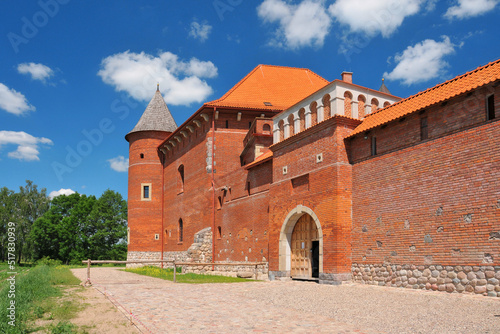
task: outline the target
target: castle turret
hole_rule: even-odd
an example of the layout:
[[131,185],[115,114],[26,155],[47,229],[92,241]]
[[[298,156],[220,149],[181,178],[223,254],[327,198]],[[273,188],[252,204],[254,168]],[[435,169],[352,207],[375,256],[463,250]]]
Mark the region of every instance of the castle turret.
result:
[[175,122],[159,90],[159,85],[155,94],[135,127],[124,137],[129,143],[128,197],[128,260],[139,259],[159,259],[161,255],[162,209],[162,175],[163,171],[162,162],[156,149],[177,127]]

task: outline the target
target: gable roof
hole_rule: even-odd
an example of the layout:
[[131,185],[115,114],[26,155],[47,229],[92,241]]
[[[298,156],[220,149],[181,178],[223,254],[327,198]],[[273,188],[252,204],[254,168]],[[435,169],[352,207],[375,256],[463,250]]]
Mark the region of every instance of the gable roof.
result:
[[177,125],[170,112],[160,92],[158,87],[153,97],[135,127],[128,133],[126,137],[130,134],[135,132],[144,131],[157,131],[172,132],[177,129]]
[[226,107],[256,109],[271,110],[275,110],[280,111],[285,109],[321,88],[330,82],[308,69],[266,65],[259,65],[219,99],[204,104],[208,107]]
[[500,79],[500,59],[469,72],[412,96],[409,97],[387,107],[379,110],[367,116],[363,121],[348,137],[350,137],[379,126],[428,107],[445,101],[462,94],[496,81]]

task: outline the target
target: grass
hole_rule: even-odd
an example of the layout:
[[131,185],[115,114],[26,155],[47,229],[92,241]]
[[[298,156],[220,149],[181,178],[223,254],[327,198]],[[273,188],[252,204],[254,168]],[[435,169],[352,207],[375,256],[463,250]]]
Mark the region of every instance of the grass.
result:
[[9,273],[12,272],[16,272],[18,275],[30,269],[31,265],[26,264],[22,264],[20,265],[16,263],[14,266],[14,270],[10,269],[8,264],[4,262],[0,262],[0,289],[2,288],[4,284],[8,284],[7,283],[6,279],[12,276],[13,275]]
[[[27,333],[38,330],[43,330],[53,333],[78,333],[77,327],[68,322],[81,308],[78,301],[63,295],[67,288],[78,288],[80,282],[69,270],[66,266],[58,266],[38,265],[16,276],[15,285],[6,282],[2,286],[0,294],[0,333]],[[15,326],[9,325],[9,312],[8,308],[12,301],[15,301]],[[35,325],[35,320],[44,320],[45,326]],[[11,295],[15,292],[15,297]]]
[[[224,283],[247,282],[254,282],[254,280],[250,280],[236,277],[232,277],[211,275],[196,274],[192,273],[180,274],[180,273],[176,275],[176,281],[180,283],[190,283],[194,284],[213,283]],[[151,266],[142,267],[131,269],[125,269],[124,271],[135,273],[142,275],[159,278],[167,280],[173,281],[173,269],[171,268],[162,269],[158,267]]]

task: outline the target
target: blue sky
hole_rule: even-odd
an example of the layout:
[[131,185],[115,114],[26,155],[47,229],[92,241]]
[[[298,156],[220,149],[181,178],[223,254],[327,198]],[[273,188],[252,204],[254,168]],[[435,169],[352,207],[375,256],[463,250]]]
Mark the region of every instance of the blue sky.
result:
[[497,59],[500,55],[500,7],[497,0],[384,0],[288,1],[282,0],[248,1],[238,0],[182,1],[111,1],[42,0],[38,1],[0,1],[0,186],[16,190],[29,178],[52,194],[76,192],[99,196],[108,188],[119,192],[126,198],[128,145],[123,136],[135,126],[155,91],[157,81],[177,124],[181,124],[205,102],[220,97],[259,63],[308,68],[330,81],[339,78],[342,71],[352,71],[354,83],[378,90],[382,77],[393,94],[406,97]]

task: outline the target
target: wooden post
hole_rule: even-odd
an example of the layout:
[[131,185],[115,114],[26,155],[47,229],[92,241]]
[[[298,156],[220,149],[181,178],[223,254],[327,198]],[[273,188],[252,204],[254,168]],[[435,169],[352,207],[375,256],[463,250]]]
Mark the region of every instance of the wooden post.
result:
[[255,280],[257,280],[258,274],[258,270],[257,272],[258,265],[255,265]]
[[87,264],[87,279],[85,283],[85,285],[91,285],[90,275],[91,259],[88,259]]
[[173,277],[173,282],[176,283],[176,264],[174,260],[173,265],[174,270]]

